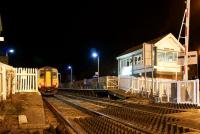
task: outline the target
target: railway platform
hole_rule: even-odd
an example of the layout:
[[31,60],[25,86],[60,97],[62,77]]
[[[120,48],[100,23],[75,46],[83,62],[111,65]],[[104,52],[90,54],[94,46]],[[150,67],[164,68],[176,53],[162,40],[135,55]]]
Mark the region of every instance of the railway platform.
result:
[[[40,133],[42,133],[42,130],[46,127],[45,122],[45,117],[43,105],[43,101],[41,95],[38,93],[17,93],[12,96],[11,99],[8,100],[2,104],[0,115],[0,121],[3,122],[4,127],[1,128],[0,132],[9,131],[13,132],[12,131],[16,132],[17,131],[28,130],[29,132],[32,131],[36,131]],[[24,118],[19,118],[22,117]]]
[[120,90],[121,91],[116,90],[112,90],[98,89],[77,89],[63,88],[59,88],[59,92],[66,92],[74,94],[74,93],[76,94],[88,96],[94,97],[105,98],[111,97],[113,99],[121,99],[123,100],[129,98],[130,96],[131,95],[127,94],[124,92]]

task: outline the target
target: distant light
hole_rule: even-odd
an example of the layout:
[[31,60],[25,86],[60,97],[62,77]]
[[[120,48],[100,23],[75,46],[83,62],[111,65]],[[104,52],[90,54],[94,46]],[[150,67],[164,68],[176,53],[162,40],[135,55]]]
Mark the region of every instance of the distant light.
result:
[[8,52],[10,53],[14,53],[14,49],[9,49]]
[[93,51],[92,56],[94,58],[98,57],[98,55],[95,51],[94,53]]
[[73,67],[69,66],[68,65],[68,69],[71,69]]
[[4,41],[4,37],[0,37],[0,41]]

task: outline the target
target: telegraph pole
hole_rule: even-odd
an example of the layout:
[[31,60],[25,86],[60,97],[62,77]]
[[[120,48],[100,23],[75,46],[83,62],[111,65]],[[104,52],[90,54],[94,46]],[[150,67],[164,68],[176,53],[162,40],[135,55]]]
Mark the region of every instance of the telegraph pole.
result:
[[187,0],[186,3],[186,13],[185,11],[186,15],[185,14],[186,18],[185,31],[185,58],[184,62],[185,60],[184,67],[184,71],[185,69],[184,73],[185,77],[184,75],[184,80],[186,80],[187,82],[188,78],[188,55],[189,41],[189,31],[190,17],[190,0]]
[[[186,81],[188,80],[188,56],[189,40],[189,33],[190,17],[190,0],[186,0],[186,7],[183,18],[181,27],[179,35],[178,40],[180,40],[180,38],[184,38],[185,40],[185,49],[184,64],[184,69],[183,80]],[[183,25],[185,26],[185,35],[186,36],[182,37],[181,36]]]

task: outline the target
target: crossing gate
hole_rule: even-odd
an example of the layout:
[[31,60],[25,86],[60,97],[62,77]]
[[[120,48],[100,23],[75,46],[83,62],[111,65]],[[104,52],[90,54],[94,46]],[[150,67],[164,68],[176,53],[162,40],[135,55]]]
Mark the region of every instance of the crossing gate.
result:
[[[117,89],[118,87],[118,77],[116,76],[101,76],[103,77],[99,77],[99,82],[100,88],[105,89]],[[93,85],[97,85],[97,79],[95,83],[92,83]]]
[[38,69],[34,68],[17,68],[15,69],[16,73],[16,92],[38,92]]
[[118,77],[116,76],[106,76],[106,89],[117,89],[118,87]]

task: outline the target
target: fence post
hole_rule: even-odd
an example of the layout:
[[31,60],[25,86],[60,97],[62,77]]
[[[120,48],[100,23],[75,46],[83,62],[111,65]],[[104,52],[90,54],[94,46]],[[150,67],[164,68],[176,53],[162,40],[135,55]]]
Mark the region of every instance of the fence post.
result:
[[6,100],[6,71],[5,67],[2,67],[2,81],[3,87],[2,85],[3,91],[2,90],[3,100]]
[[17,92],[18,86],[18,80],[17,82],[18,78],[17,73],[17,68],[15,68],[15,92]]
[[171,83],[171,82],[168,83],[167,81],[166,83],[167,89],[166,87],[167,91],[167,100],[169,103],[170,99],[169,101],[170,96],[168,95],[170,95],[169,91],[170,93],[171,85],[170,87]]
[[159,91],[158,83],[158,79],[156,79],[156,95],[157,93],[159,97],[159,92],[158,89]]
[[26,80],[26,90],[29,90],[29,77],[31,74],[29,72],[29,68],[26,68],[26,78],[25,76]]
[[13,75],[12,86],[13,84],[12,89],[12,94],[15,94],[16,90],[16,73],[14,68],[12,69],[13,71]]
[[[30,83],[30,89],[28,90],[32,90],[34,85],[33,80],[33,75],[30,75],[30,81],[31,85]],[[30,73],[32,73],[32,70],[30,68]]]
[[133,76],[131,76],[131,93],[133,93]]
[[199,79],[197,79],[196,82],[196,97],[197,95],[196,99],[197,105],[200,106],[199,99]]
[[180,93],[180,89],[181,91],[180,86],[181,82],[177,81],[177,103],[180,103],[181,98]]
[[137,78],[137,91],[138,89],[137,93],[138,92],[140,88],[139,85],[139,78]]
[[120,89],[120,75],[118,75],[118,89]]
[[192,82],[193,86],[193,91],[192,89],[193,93],[192,95],[193,99],[192,97],[192,103],[197,104],[197,96],[196,92],[197,86],[196,80],[193,80],[189,82]]
[[35,71],[36,83],[36,92],[38,92],[38,71],[36,67]]

